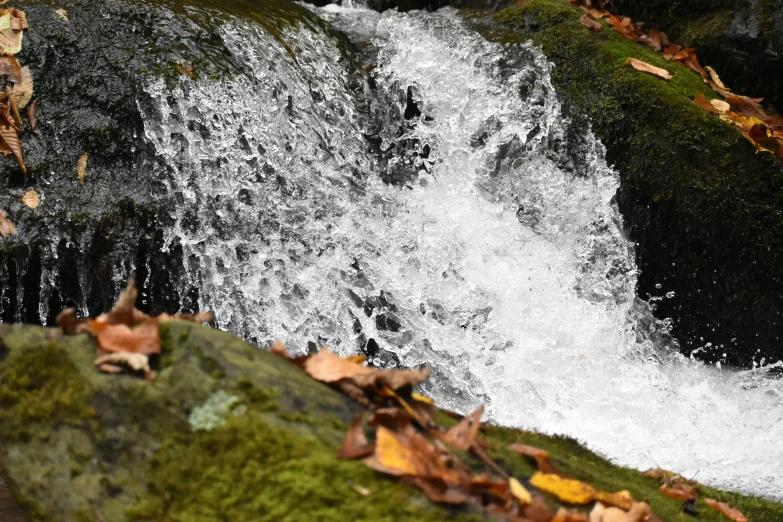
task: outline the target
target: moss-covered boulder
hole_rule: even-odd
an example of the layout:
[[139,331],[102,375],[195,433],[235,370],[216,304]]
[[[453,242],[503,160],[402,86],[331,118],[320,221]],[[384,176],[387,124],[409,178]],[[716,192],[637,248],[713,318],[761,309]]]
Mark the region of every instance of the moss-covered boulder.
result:
[[[0,324],[0,521],[177,521],[200,522],[226,520],[292,521],[390,521],[481,520],[484,514],[466,509],[449,509],[430,503],[419,490],[367,468],[359,461],[340,460],[335,455],[348,424],[359,410],[359,406],[329,387],[311,379],[295,365],[222,332],[196,324],[176,322],[161,326],[162,346],[158,378],[150,382],[133,376],[100,374],[94,367],[95,342],[86,335],[57,337],[56,330],[30,326]],[[571,476],[610,491],[629,489],[636,500],[647,500],[664,521],[685,520],[680,502],[661,495],[656,480],[645,478],[638,471],[616,467],[570,439],[540,435],[531,432],[488,426],[482,435],[490,442],[490,456],[523,482],[535,472],[534,464],[504,448],[512,442],[523,442],[551,451],[553,463]],[[703,488],[701,493],[736,505],[755,522],[771,522],[783,519],[783,505],[746,496]],[[699,520],[719,522],[721,515],[705,509]],[[448,426],[457,421],[441,414],[437,421]],[[481,463],[464,456],[478,470]]]
[[[716,96],[697,74],[642,45],[625,39],[606,25],[597,35],[578,22],[583,11],[561,0],[528,0],[489,16],[478,17],[478,25],[489,38],[505,42],[532,39],[554,64],[551,76],[568,113],[591,129],[606,147],[607,161],[619,171],[621,185],[616,197],[631,239],[637,243],[640,294],[643,298],[656,297],[659,318],[673,318],[672,329],[686,353],[701,347],[700,357],[742,364],[763,360],[776,361],[783,356],[783,163],[768,153],[758,153],[739,131],[696,106],[692,101],[699,92],[711,99]],[[635,70],[625,62],[630,56],[668,70],[675,76],[670,82]]]

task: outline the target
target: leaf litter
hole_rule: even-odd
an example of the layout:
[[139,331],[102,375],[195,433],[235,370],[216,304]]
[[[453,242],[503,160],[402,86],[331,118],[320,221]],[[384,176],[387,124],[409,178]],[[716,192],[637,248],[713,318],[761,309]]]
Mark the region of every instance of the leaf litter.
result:
[[[737,95],[730,90],[712,67],[702,67],[698,60],[695,48],[685,48],[669,40],[666,34],[656,29],[644,30],[641,24],[634,24],[628,16],[616,16],[606,8],[607,0],[569,0],[569,2],[580,6],[585,13],[579,21],[596,33],[601,19],[605,20],[612,29],[624,37],[646,45],[657,52],[661,52],[664,59],[679,62],[701,77],[704,82],[724,100],[709,100],[701,93],[693,100],[695,104],[708,112],[737,127],[746,139],[752,143],[758,152],[768,152],[783,159],[783,117],[776,113],[770,114],[760,105],[761,99]],[[629,58],[625,61],[638,70],[666,80],[673,78],[667,70],[633,58]]]

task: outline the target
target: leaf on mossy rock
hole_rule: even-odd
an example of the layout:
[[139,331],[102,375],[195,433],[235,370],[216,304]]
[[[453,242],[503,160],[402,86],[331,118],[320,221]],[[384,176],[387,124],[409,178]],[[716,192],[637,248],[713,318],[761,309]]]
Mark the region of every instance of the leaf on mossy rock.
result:
[[304,362],[304,369],[310,376],[319,381],[327,383],[335,383],[343,379],[351,379],[361,388],[373,387],[381,390],[384,386],[396,391],[407,386],[415,386],[425,381],[430,373],[430,369],[412,370],[394,370],[370,368],[350,361],[340,357],[325,348],[310,357]]
[[158,329],[158,322],[156,318],[151,318],[140,325],[132,329],[125,324],[110,324],[104,321],[87,319],[87,326],[90,333],[94,335],[100,348],[108,352],[127,352],[151,355],[160,353],[160,339]]
[[38,207],[40,203],[40,198],[39,193],[34,190],[35,189],[31,189],[26,191],[22,197],[22,201],[25,205],[31,209],[34,209]]
[[337,451],[337,457],[345,459],[355,459],[367,457],[374,452],[374,447],[368,443],[366,436],[364,434],[362,426],[364,414],[361,411],[354,419],[345,434],[341,448]]
[[509,480],[509,489],[511,494],[523,505],[529,504],[532,500],[532,495],[516,478],[512,477]]
[[579,21],[583,25],[594,32],[598,32],[602,30],[603,26],[598,22],[589,17],[587,14],[583,14]]
[[595,500],[609,506],[613,506],[627,511],[631,509],[634,504],[634,500],[630,492],[626,490],[614,493],[604,492],[606,491],[597,490],[594,495]]
[[696,105],[712,114],[716,115],[721,112],[715,107],[707,97],[700,93],[698,93],[693,101]]
[[0,236],[2,236],[4,240],[7,240],[10,235],[18,233],[17,232],[16,226],[9,220],[5,211],[0,208]]
[[741,511],[735,508],[724,502],[720,502],[714,499],[709,498],[705,498],[703,502],[714,510],[724,515],[734,522],[748,522],[748,520]]
[[506,448],[521,455],[529,457],[534,459],[536,463],[538,471],[545,474],[553,474],[564,478],[568,478],[565,474],[555,467],[550,461],[550,453],[535,447],[517,443],[513,443]]
[[555,496],[562,501],[573,504],[586,504],[594,500],[596,491],[592,486],[577,480],[563,478],[556,475],[537,472],[530,478],[530,484],[539,489]]
[[665,80],[671,80],[672,76],[667,70],[659,67],[654,66],[646,62],[630,57],[624,63],[630,63],[635,69],[643,72],[648,73],[661,78]]
[[475,411],[464,418],[446,432],[439,434],[440,440],[449,445],[457,449],[464,451],[468,450],[473,443],[481,424],[481,417],[484,411],[483,405]]
[[148,355],[142,353],[122,352],[105,354],[97,358],[94,363],[100,369],[108,373],[118,373],[126,367],[134,371],[142,372],[146,374],[151,373]]

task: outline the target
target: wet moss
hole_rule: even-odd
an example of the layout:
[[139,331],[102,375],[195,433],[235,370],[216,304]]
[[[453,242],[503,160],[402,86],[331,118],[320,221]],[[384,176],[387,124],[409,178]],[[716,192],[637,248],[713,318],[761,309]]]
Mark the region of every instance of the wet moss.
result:
[[[458,520],[483,520],[480,516],[467,513],[451,516],[445,509],[431,504],[422,497],[417,502],[410,488],[396,480],[390,480],[367,468],[361,462],[340,460],[335,455],[335,449],[313,439],[292,437],[288,431],[272,427],[252,415],[232,418],[224,427],[210,432],[197,432],[184,441],[173,441],[164,445],[152,462],[150,470],[149,492],[129,513],[129,520],[208,522],[226,520],[290,521],[306,520],[337,521],[351,520],[382,521],[414,520],[435,521],[451,518]],[[365,497],[353,489],[352,484],[370,489],[370,495]]]
[[0,373],[0,440],[11,441],[25,441],[36,435],[45,436],[49,431],[40,429],[41,425],[51,428],[60,424],[79,425],[94,417],[94,410],[90,407],[88,402],[90,391],[65,351],[53,343],[42,346],[38,346],[18,352],[14,351],[4,363]]

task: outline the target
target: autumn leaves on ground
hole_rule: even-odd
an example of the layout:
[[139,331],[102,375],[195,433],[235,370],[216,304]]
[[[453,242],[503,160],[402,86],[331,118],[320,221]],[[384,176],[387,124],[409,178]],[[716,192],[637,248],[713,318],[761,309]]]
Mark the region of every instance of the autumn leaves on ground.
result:
[[[433,401],[413,391],[429,377],[429,369],[379,369],[366,366],[364,356],[341,357],[324,348],[312,355],[292,357],[279,341],[270,348],[272,352],[300,368],[313,379],[334,388],[363,407],[346,431],[337,455],[341,459],[360,459],[370,468],[403,481],[420,490],[433,502],[488,515],[499,520],[538,522],[632,522],[665,520],[652,511],[647,499],[635,498],[629,490],[606,491],[570,477],[554,464],[549,452],[523,443],[505,444],[505,450],[536,465],[537,471],[531,477],[514,476],[503,463],[489,456],[501,449],[481,433],[488,428],[481,421],[483,407],[465,417],[439,409]],[[151,381],[157,376],[149,359],[161,352],[159,323],[173,320],[211,321],[212,313],[191,315],[150,317],[134,307],[137,292],[132,278],[112,310],[94,319],[77,318],[75,309],[67,309],[59,314],[57,322],[64,334],[88,333],[96,339],[98,347],[95,362],[96,371],[133,374]],[[700,505],[697,485],[664,470],[651,470],[647,475],[661,482],[660,494],[682,503],[682,512],[695,514],[701,509],[713,509],[734,522],[747,521],[742,513],[727,504],[706,498]],[[459,421],[448,428],[443,425],[443,417]],[[354,488],[359,495],[370,494],[359,483]]]

